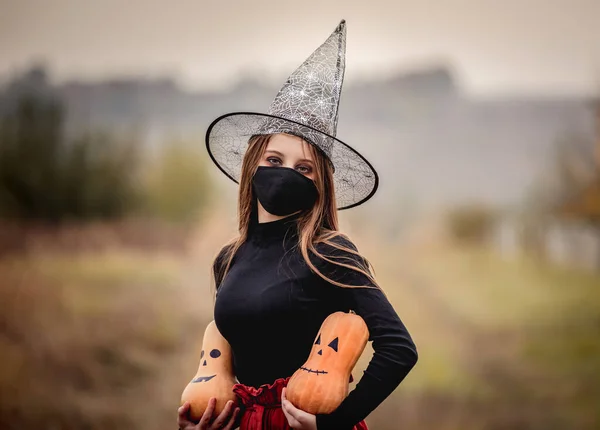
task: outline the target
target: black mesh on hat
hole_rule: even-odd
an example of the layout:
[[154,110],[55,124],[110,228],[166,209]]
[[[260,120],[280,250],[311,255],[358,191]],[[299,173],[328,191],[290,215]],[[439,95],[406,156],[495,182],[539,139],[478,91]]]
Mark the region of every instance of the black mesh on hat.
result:
[[378,185],[378,175],[368,161],[357,152],[336,138],[339,103],[345,68],[346,25],[343,19],[330,37],[302,63],[287,80],[272,103],[267,113],[239,112],[227,114],[216,119],[209,127],[206,137],[207,148],[212,159],[222,171],[234,181],[239,182],[242,162],[249,140],[252,136],[264,134],[287,133],[301,137],[321,150],[334,166],[334,185],[338,209],[345,209],[363,203],[375,193]]

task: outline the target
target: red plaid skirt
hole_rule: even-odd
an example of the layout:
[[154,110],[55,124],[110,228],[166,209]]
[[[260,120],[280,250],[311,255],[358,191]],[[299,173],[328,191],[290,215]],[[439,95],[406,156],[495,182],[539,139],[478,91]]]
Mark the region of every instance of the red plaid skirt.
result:
[[[282,389],[288,384],[289,378],[275,380],[272,384],[265,384],[258,388],[251,387],[241,384],[234,385],[233,390],[238,399],[238,405],[241,410],[241,416],[239,420],[240,425],[239,430],[291,430],[281,406],[281,397]],[[363,420],[352,429],[357,430],[368,430],[366,423]]]

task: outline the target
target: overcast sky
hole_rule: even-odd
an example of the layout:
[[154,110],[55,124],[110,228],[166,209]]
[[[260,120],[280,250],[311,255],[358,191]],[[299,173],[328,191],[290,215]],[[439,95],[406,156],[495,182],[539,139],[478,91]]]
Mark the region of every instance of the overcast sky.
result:
[[519,92],[585,93],[593,91],[600,82],[600,0],[340,0],[336,1],[312,0],[176,0],[168,1],[138,0],[0,0],[0,76],[25,67],[34,59],[45,59],[51,68],[52,77],[58,80],[76,77],[86,79],[124,73],[152,76],[174,74],[186,85],[198,88],[223,85],[246,70],[274,77],[279,82],[327,38],[341,19],[347,19],[347,77],[348,81],[375,74],[388,74],[396,70],[447,60],[451,62],[467,90],[480,93]]

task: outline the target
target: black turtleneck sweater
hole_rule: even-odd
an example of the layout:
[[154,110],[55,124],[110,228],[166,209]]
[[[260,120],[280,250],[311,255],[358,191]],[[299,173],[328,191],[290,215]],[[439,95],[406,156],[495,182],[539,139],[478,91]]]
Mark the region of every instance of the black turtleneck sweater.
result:
[[[296,223],[297,215],[277,221],[251,225],[248,239],[237,252],[228,273],[223,280],[217,279],[217,292],[214,315],[218,328],[231,345],[236,376],[242,384],[258,387],[292,375],[307,359],[314,340],[325,318],[333,312],[352,310],[363,318],[368,327],[374,354],[367,368],[354,389],[336,410],[330,414],[317,415],[317,430],[340,430],[349,429],[366,417],[397,387],[416,363],[418,357],[416,347],[407,329],[382,291],[378,289],[338,287],[324,280],[309,268],[299,251]],[[367,277],[353,270],[335,265],[312,255],[311,260],[326,277],[351,285],[371,285]],[[344,262],[357,261],[357,256],[320,243],[317,248],[320,253]],[[337,236],[333,241],[357,249],[346,237]],[[214,263],[218,274],[224,263],[222,250]]]

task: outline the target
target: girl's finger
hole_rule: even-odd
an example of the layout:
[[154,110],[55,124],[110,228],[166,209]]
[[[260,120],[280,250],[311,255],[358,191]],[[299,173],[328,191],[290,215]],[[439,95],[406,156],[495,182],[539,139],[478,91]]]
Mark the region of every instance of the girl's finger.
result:
[[299,420],[300,420],[301,416],[301,411],[294,407],[289,400],[282,400],[282,409],[286,410],[294,419]]
[[211,425],[211,428],[220,429],[221,427],[225,425],[227,419],[230,415],[232,411],[233,407],[233,401],[229,400],[223,410]]
[[227,425],[223,430],[231,430],[235,424],[238,416],[240,412],[240,407],[236,408],[228,424]]
[[178,414],[181,415],[187,416],[187,414],[189,410],[190,405],[189,402],[186,401],[185,403],[178,408]]
[[209,428],[209,424],[211,420],[214,410],[216,406],[216,398],[212,397],[209,401],[207,408],[203,414],[203,415],[197,426],[197,430],[206,430]]
[[189,420],[189,413],[190,405],[187,401],[183,405],[178,408],[178,424],[180,428],[182,428],[188,426],[193,426],[196,424]]
[[300,429],[302,428],[300,423],[291,415],[289,413],[286,409],[285,407],[282,407],[283,412],[287,420],[290,427],[294,429]]

